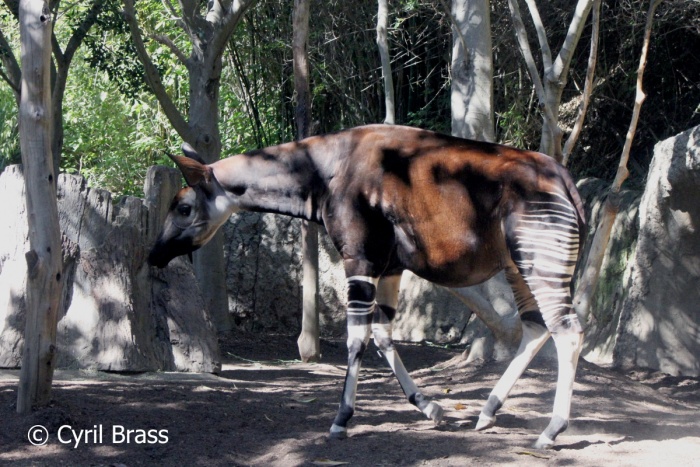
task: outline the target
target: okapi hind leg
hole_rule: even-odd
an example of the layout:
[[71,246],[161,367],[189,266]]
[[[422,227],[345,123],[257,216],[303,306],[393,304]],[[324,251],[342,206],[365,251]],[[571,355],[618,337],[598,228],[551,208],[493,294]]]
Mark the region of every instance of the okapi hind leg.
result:
[[344,439],[347,435],[347,424],[354,414],[355,403],[359,373],[363,356],[370,338],[371,325],[376,293],[376,279],[366,276],[353,276],[348,278],[347,328],[348,332],[347,344],[348,352],[348,365],[339,408],[330,430],[330,438]]
[[519,348],[515,356],[502,376],[490,394],[487,401],[480,414],[475,429],[477,431],[481,431],[491,427],[496,423],[496,412],[501,408],[511,391],[517,381],[526,369],[534,357],[548,339],[550,335],[545,327],[535,322],[525,320],[522,322],[523,334]]
[[567,196],[556,192],[544,193],[536,200],[528,201],[524,210],[510,222],[510,229],[506,234],[512,258],[535,300],[540,312],[539,316],[554,339],[558,358],[558,374],[555,401],[551,421],[535,443],[534,448],[549,448],[553,446],[555,438],[568,427],[571,400],[576,369],[583,341],[583,331],[572,305],[571,294],[571,281],[578,256],[580,223],[577,210]]
[[533,446],[539,449],[547,449],[553,447],[556,436],[565,430],[568,426],[576,369],[583,342],[583,332],[572,331],[552,334],[557,349],[558,365],[558,374],[554,405],[551,421]]
[[513,291],[515,300],[522,323],[522,335],[520,344],[515,356],[491,392],[475,426],[475,431],[481,431],[493,426],[496,421],[496,413],[502,406],[516,383],[536,355],[548,339],[550,335],[543,321],[535,299],[528,286],[512,262],[505,270],[506,278]]
[[392,337],[392,322],[396,312],[400,280],[400,276],[390,276],[381,278],[378,285],[377,300],[373,315],[372,328],[375,343],[388,362],[409,402],[415,406],[437,425],[442,421],[443,415],[442,407],[422,394],[406,369],[395,348]]

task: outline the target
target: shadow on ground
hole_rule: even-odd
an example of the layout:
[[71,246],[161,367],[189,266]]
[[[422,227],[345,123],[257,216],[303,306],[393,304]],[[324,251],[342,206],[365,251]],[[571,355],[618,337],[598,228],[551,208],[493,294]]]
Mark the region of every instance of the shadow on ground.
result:
[[[240,338],[222,343],[226,363],[220,376],[164,373],[131,375],[78,372],[57,372],[52,405],[23,418],[15,413],[16,372],[0,371],[0,464],[29,465],[315,465],[330,465],[328,461],[346,462],[350,465],[407,465],[455,466],[475,462],[481,465],[691,465],[700,458],[700,384],[697,378],[669,378],[657,373],[638,371],[625,375],[582,362],[578,371],[571,425],[551,451],[535,451],[528,448],[548,422],[556,377],[553,362],[540,359],[526,372],[502,410],[495,427],[482,434],[471,431],[482,404],[506,365],[496,364],[446,368],[442,364],[462,351],[415,344],[399,344],[401,355],[419,385],[446,408],[447,422],[437,428],[406,402],[397,383],[378,355],[368,352],[362,372],[355,416],[351,423],[349,439],[329,442],[325,436],[335,414],[344,377],[345,345],[340,341],[323,342],[323,364],[298,363],[293,338],[272,336],[266,340]],[[45,446],[32,446],[27,439],[27,431],[36,424],[48,428],[49,440]],[[128,442],[123,436],[132,429]]]

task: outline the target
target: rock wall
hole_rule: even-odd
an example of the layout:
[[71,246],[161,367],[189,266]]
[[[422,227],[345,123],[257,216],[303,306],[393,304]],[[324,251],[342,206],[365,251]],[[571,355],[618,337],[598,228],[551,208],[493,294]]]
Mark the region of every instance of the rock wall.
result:
[[[628,289],[626,285],[629,279],[628,263],[634,255],[638,238],[638,218],[639,204],[642,193],[642,189],[625,189],[619,195],[620,209],[613,225],[610,240],[606,249],[599,277],[599,282],[591,302],[590,315],[588,321],[582,321],[585,327],[585,335],[583,355],[586,360],[598,363],[611,364],[616,343],[616,336],[623,302],[627,296]],[[586,207],[586,217],[588,229],[580,264],[585,264],[592,241],[602,213],[602,209],[609,192],[610,182],[598,179],[589,178],[579,181],[577,185]]]
[[[256,213],[238,213],[224,225],[229,307],[237,327],[255,332],[297,333],[301,327],[301,279],[300,220],[284,216]],[[454,341],[461,337],[470,315],[469,311],[450,293],[407,272],[403,279],[397,320],[395,326],[395,338],[403,340],[419,340]],[[327,336],[341,336],[345,331],[346,282],[341,258],[323,230],[320,235],[319,273],[320,277],[320,314],[322,333]]]
[[700,376],[700,131],[700,126],[656,144],[646,186],[639,208],[639,235],[635,253],[629,264],[629,280],[627,284],[627,295],[623,302],[613,355],[613,365],[623,368],[637,366],[654,368],[675,375]]
[[[64,293],[57,331],[57,368],[86,368],[110,371],[145,371],[164,370],[216,372],[220,367],[216,335],[205,311],[203,302],[190,265],[180,259],[162,271],[145,265],[148,249],[160,229],[168,205],[180,183],[180,174],[176,170],[159,167],[148,171],[145,200],[129,197],[114,201],[108,191],[89,188],[82,177],[63,174],[59,176],[57,194],[64,255]],[[0,192],[6,201],[0,207],[0,215],[5,221],[0,232],[0,304],[7,304],[0,308],[0,367],[20,366],[23,341],[25,306],[23,297],[26,272],[24,253],[28,248],[27,224],[24,203],[24,184],[20,166],[11,166],[0,175]]]

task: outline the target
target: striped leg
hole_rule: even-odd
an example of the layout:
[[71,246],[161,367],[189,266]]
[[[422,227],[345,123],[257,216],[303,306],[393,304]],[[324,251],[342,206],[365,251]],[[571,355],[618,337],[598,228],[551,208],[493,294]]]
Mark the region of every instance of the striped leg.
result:
[[506,269],[506,277],[513,290],[518,310],[522,320],[522,338],[518,349],[514,358],[491,392],[485,405],[480,414],[475,430],[480,431],[492,427],[496,421],[496,413],[502,406],[515,384],[534,357],[548,339],[550,335],[543,322],[534,297],[522,277],[513,264]]
[[343,439],[347,436],[347,424],[353,415],[354,411],[358,379],[362,358],[369,340],[376,293],[376,279],[366,276],[353,276],[348,278],[348,293],[347,322],[348,336],[347,340],[348,354],[348,366],[339,409],[330,431],[330,437]]
[[551,422],[535,443],[535,448],[548,448],[553,446],[556,436],[567,428],[576,367],[583,340],[582,328],[572,307],[570,285],[578,253],[579,240],[578,221],[575,209],[567,197],[556,193],[542,195],[541,200],[528,202],[525,212],[516,219],[514,229],[507,234],[512,257],[517,267],[521,279],[517,279],[511,269],[509,280],[514,291],[523,322],[523,338],[518,354],[495,389],[480,417],[477,429],[482,429],[493,424],[495,411],[500,407],[512,386],[547,339],[551,333],[554,339],[558,356],[558,380],[553,413]]
[[394,346],[392,338],[392,322],[396,312],[400,280],[400,276],[381,277],[378,286],[376,304],[373,315],[372,330],[375,343],[387,360],[408,400],[436,424],[441,422],[443,415],[443,410],[439,405],[422,394],[408,373]]

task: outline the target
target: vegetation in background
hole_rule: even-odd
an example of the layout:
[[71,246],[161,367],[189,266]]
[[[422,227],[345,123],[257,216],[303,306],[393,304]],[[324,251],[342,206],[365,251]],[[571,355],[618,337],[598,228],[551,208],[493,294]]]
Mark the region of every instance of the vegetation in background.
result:
[[[177,151],[181,142],[164,117],[155,99],[144,85],[142,69],[133,52],[127,29],[120,14],[121,2],[111,0],[75,57],[67,86],[64,107],[65,134],[61,170],[85,175],[93,186],[103,187],[120,194],[140,194],[146,168],[153,163],[167,163],[164,151]],[[294,100],[291,59],[291,2],[262,0],[247,13],[232,38],[224,57],[220,104],[223,156],[293,139]],[[313,133],[324,133],[360,124],[384,121],[384,102],[380,64],[375,42],[376,6],[373,2],[345,2],[334,0],[313,7],[309,44],[312,89]],[[645,79],[647,96],[630,162],[633,179],[644,180],[654,142],[700,123],[700,2],[686,0],[666,0],[658,9]],[[596,83],[582,136],[569,164],[575,175],[613,178],[633,104],[635,74],[646,9],[634,0],[605,0],[601,12],[601,36]],[[389,40],[396,97],[396,122],[447,132],[450,128],[449,89],[451,25],[441,0],[389,0]],[[506,0],[492,0],[496,140],[532,150],[539,146],[541,118],[528,74],[517,49]],[[16,103],[8,85],[0,79],[0,165],[19,161]],[[186,103],[189,91],[186,77],[179,75],[171,51],[154,41],[146,42],[173,101]],[[584,77],[590,28],[585,28],[563,97],[562,121],[565,126],[574,119]],[[149,33],[171,32],[176,28],[159,1],[142,0],[136,5]],[[564,0],[539,1],[545,24],[567,24],[572,4]],[[17,24],[3,5],[0,9],[0,27],[7,37],[17,40]],[[551,43],[559,43],[567,31],[550,26]]]

